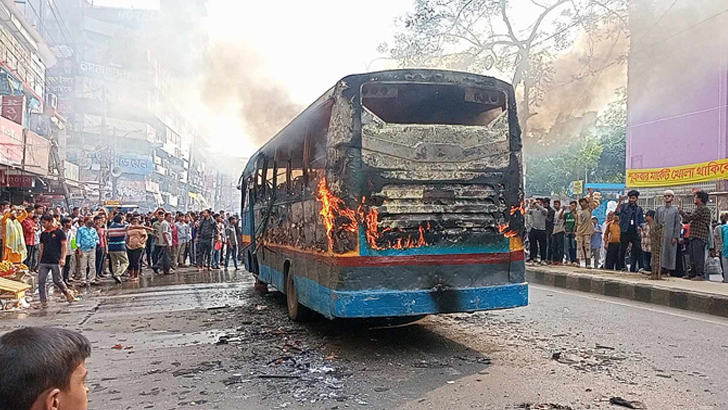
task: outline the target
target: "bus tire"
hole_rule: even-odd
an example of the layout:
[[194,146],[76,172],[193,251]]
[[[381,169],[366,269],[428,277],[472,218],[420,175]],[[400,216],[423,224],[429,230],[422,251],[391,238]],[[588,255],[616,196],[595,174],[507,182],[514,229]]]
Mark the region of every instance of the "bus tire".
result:
[[254,286],[254,290],[256,294],[261,295],[266,295],[268,292],[268,284],[256,278]]
[[290,319],[296,322],[300,322],[310,320],[312,311],[298,302],[297,293],[295,284],[294,275],[288,274],[285,279],[285,289],[288,315]]

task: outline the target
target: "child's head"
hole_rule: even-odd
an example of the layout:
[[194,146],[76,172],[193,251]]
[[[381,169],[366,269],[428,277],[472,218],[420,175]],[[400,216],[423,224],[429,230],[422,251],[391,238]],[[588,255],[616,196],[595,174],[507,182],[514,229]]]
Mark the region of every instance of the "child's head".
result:
[[0,409],[30,410],[31,409],[86,410],[88,406],[85,361],[90,356],[91,348],[89,341],[83,336],[70,330],[54,328],[36,328],[28,327],[11,332],[0,337],[0,376]]
[[645,218],[648,223],[652,223],[654,220],[655,215],[655,211],[651,210],[650,210],[645,213]]
[[588,206],[588,200],[586,198],[583,198],[579,199],[579,204],[582,209],[586,209]]

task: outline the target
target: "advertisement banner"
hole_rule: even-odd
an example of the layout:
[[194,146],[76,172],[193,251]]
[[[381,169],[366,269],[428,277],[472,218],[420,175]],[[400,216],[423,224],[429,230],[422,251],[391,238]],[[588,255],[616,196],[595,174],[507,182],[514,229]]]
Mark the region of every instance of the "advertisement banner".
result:
[[51,145],[49,140],[31,131],[27,131],[25,161],[25,169],[36,174],[45,175],[48,173]]
[[23,127],[5,118],[0,117],[0,162],[7,165],[20,165],[23,155]]
[[648,187],[660,187],[678,185],[685,185],[721,179],[728,179],[728,158],[719,160],[681,166],[659,168],[643,169],[627,169],[626,184],[627,188]]
[[153,171],[153,165],[151,156],[128,154],[118,154],[116,158],[116,166],[120,169],[122,173],[140,175],[150,175]]

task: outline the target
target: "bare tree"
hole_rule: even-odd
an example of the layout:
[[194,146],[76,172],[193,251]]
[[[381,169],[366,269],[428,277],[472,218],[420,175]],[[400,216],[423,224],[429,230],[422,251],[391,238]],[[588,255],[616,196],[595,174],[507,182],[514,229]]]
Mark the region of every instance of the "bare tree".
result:
[[[379,50],[387,53],[403,67],[442,67],[479,72],[495,69],[505,73],[512,73],[512,83],[520,93],[519,116],[524,133],[528,133],[528,122],[541,102],[554,77],[554,55],[573,45],[578,29],[590,35],[590,43],[617,36],[619,31],[627,32],[627,13],[629,0],[416,0],[414,11],[402,16],[400,30],[395,34],[393,46],[383,44]],[[582,59],[585,67],[591,63],[588,55]]]

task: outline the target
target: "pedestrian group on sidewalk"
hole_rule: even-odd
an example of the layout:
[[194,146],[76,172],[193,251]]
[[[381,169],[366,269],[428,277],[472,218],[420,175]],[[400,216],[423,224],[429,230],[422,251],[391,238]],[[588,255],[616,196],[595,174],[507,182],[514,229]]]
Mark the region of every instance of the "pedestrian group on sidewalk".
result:
[[707,205],[710,197],[703,190],[694,193],[694,211],[684,212],[681,206],[675,204],[675,193],[671,190],[666,190],[663,195],[664,203],[655,210],[644,211],[638,203],[640,193],[634,189],[619,199],[616,210],[608,213],[603,227],[591,213],[599,205],[591,189],[588,196],[577,201],[571,201],[568,208],[562,207],[558,199],[551,208],[549,197],[529,200],[526,215],[526,225],[528,232],[528,263],[583,266],[589,269],[600,267],[609,270],[640,272],[651,275],[655,280],[669,275],[697,281],[706,280],[711,273],[723,275],[723,281],[728,283],[728,214],[720,215],[720,223],[712,221],[711,212]]

